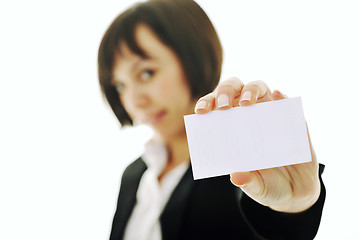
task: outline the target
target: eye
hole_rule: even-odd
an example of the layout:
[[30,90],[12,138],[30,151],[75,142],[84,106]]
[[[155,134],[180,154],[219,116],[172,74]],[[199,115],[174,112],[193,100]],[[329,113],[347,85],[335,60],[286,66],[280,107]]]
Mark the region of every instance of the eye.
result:
[[154,72],[153,70],[145,70],[141,72],[140,75],[141,80],[146,81],[151,80],[149,79],[153,76]]
[[126,86],[122,83],[120,83],[115,86],[116,90],[118,93],[122,93],[124,91],[125,87]]

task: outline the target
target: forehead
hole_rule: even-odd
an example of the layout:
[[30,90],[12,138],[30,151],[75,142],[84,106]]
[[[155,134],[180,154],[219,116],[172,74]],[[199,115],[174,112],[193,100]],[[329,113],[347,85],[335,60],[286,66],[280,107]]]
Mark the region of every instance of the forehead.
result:
[[162,42],[157,35],[153,32],[151,28],[144,24],[139,24],[135,29],[135,39],[137,47],[145,54],[137,54],[129,47],[125,41],[121,41],[119,44],[119,49],[118,53],[114,57],[114,70],[122,65],[125,67],[135,64],[139,61],[144,60],[151,60],[166,64],[172,61],[180,62],[179,59],[173,50]]

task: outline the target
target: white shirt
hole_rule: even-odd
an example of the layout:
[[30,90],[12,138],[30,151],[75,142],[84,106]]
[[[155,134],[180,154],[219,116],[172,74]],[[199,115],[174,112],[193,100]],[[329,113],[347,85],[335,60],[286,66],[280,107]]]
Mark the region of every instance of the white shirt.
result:
[[165,147],[161,144],[150,141],[145,147],[145,151],[143,157],[142,157],[148,168],[141,177],[136,197],[137,201],[129,220],[125,230],[124,237],[125,240],[162,240],[160,221],[160,216],[173,191],[186,171],[190,163],[186,162],[179,165],[164,176],[160,184],[157,178],[165,166],[167,161],[167,152]]

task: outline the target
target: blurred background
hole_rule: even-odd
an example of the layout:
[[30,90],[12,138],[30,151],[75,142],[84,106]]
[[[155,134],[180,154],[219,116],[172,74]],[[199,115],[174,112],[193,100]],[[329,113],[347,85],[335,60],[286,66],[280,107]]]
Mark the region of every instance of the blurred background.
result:
[[[97,50],[104,32],[115,17],[136,1],[42,1],[38,0],[30,1],[0,1],[0,233],[0,239],[8,240],[17,239],[108,239],[117,199],[122,171],[132,161],[142,153],[142,145],[150,136],[151,132],[143,126],[133,129],[122,129],[102,97],[97,78]],[[236,75],[245,83],[255,80],[264,80],[272,90],[279,89],[290,97],[301,96],[312,139],[319,161],[327,165],[323,176],[327,189],[327,199],[317,239],[360,239],[357,220],[360,213],[358,185],[360,118],[359,108],[360,68],[360,3],[356,1],[277,1],[196,0],[207,13],[217,29],[224,48],[223,80]]]

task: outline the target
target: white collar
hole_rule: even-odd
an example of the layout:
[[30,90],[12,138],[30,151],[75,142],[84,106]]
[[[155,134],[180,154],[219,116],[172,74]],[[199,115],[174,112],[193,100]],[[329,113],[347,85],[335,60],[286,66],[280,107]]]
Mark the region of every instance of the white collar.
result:
[[166,165],[168,156],[168,152],[165,145],[161,142],[157,140],[152,139],[146,143],[145,146],[143,157],[142,157],[144,161],[148,168],[155,172],[157,176],[162,172]]

